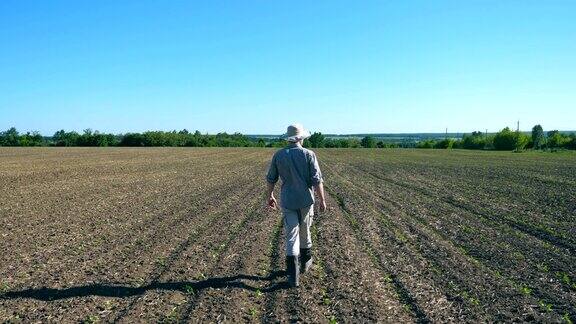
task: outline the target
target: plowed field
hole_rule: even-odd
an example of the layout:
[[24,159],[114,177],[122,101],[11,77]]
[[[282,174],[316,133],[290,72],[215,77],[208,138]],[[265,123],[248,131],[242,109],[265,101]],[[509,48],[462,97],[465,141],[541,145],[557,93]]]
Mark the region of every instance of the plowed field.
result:
[[0,159],[0,322],[168,322],[183,321],[232,322],[236,321],[371,322],[463,322],[525,321],[566,322],[576,320],[576,154],[508,153],[432,150],[317,150],[327,189],[329,210],[315,216],[313,232],[316,262],[311,272],[303,276],[300,289],[288,289],[285,283],[281,214],[264,209],[264,177],[273,149],[62,148],[21,149],[1,148]]

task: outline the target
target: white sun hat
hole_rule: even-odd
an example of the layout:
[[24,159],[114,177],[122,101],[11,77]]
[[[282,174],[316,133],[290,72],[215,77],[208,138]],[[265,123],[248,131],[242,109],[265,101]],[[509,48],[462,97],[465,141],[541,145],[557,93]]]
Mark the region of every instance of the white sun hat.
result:
[[301,140],[305,139],[311,136],[310,132],[309,131],[304,129],[304,127],[300,124],[293,124],[287,127],[287,132],[281,137],[283,138],[290,142],[297,142]]

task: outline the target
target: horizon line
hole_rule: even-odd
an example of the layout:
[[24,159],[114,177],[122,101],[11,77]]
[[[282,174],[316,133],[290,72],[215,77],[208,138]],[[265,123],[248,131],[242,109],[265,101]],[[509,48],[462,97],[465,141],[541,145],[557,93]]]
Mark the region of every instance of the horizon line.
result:
[[[180,130],[175,129],[167,130],[154,129],[153,130],[118,132],[106,132],[100,131],[97,129],[87,128],[81,131],[61,129],[56,131],[52,134],[48,135],[38,131],[39,134],[44,137],[53,137],[54,133],[58,131],[63,130],[66,132],[76,132],[80,134],[89,129],[93,132],[98,132],[102,134],[123,135],[133,133],[156,132],[179,132],[185,130],[192,134],[198,131],[203,135],[215,135],[225,133],[230,135],[238,133],[239,134],[250,137],[281,137],[282,134],[250,133],[243,133],[238,131],[230,132],[226,131],[210,132],[202,132],[198,130],[194,130],[192,131],[185,128]],[[419,132],[378,132],[356,133],[334,133],[315,131],[310,133],[320,133],[325,136],[383,136],[406,135],[460,135],[467,134],[478,131],[482,133],[493,134],[497,133],[502,130],[487,132],[489,131],[473,130],[475,131],[453,132],[431,132],[427,131]],[[576,130],[569,130],[549,129],[544,132],[556,130],[561,133],[576,133]],[[21,134],[38,132],[36,131],[30,131],[20,132],[15,126],[14,128]],[[530,133],[532,130],[520,130],[520,132],[526,133]],[[0,129],[0,133],[8,130],[13,127],[10,127],[4,130]]]

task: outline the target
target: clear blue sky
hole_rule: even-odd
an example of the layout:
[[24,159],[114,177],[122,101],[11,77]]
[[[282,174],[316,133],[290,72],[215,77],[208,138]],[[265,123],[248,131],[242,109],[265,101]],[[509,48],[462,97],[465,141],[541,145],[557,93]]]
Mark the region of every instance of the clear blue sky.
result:
[[171,1],[113,0],[60,1],[2,0],[0,4],[0,131],[14,125],[21,131],[37,130],[48,136],[60,128],[79,131],[88,128],[109,132],[186,129],[212,133],[222,131],[255,134],[281,134],[289,122],[301,122],[309,129],[326,133],[425,132],[488,130],[495,131],[521,120],[521,128],[527,130],[536,123],[542,123],[544,129],[576,130],[576,1],[572,0],[336,1]]

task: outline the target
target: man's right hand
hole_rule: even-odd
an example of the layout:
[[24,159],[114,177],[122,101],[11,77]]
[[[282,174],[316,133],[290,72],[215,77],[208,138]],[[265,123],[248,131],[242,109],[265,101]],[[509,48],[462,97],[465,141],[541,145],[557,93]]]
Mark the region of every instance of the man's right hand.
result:
[[327,206],[325,200],[321,200],[319,203],[319,211],[321,212],[325,212],[327,208]]
[[314,186],[314,189],[317,195],[318,195],[319,201],[318,206],[319,204],[319,211],[321,212],[325,212],[327,208],[326,203],[324,189],[323,183],[321,181],[319,184]]

